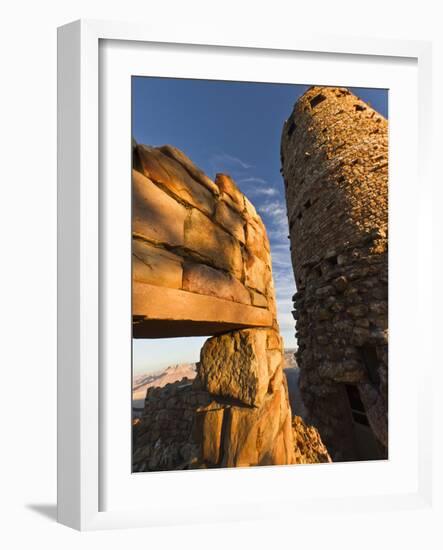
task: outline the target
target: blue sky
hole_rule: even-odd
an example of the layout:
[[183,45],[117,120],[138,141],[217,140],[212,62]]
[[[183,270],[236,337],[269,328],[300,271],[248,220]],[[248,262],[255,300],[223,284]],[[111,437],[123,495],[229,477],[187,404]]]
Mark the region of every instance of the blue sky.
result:
[[[265,222],[270,240],[280,328],[287,347],[295,347],[294,324],[291,313],[292,305],[291,299],[295,288],[290,256],[283,182],[280,173],[280,138],[283,124],[291,112],[295,101],[308,89],[307,85],[235,82],[139,77],[132,77],[132,119],[133,135],[137,142],[155,146],[170,144],[179,148],[213,179],[218,171],[230,174],[244,194],[252,201]],[[206,338],[185,338],[173,343],[169,340],[134,340],[134,371],[153,370],[175,363],[199,360],[198,351]],[[388,98],[387,90],[352,88],[350,89],[386,117]]]

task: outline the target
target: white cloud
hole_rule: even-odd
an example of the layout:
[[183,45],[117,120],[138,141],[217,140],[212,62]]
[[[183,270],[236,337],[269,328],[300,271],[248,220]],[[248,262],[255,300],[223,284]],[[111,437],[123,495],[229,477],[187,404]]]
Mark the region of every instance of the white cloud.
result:
[[278,190],[270,184],[265,179],[258,177],[252,176],[238,179],[237,182],[241,187],[243,185],[247,187],[247,193],[252,196],[257,195],[270,196],[274,196],[278,195]]
[[267,184],[267,181],[264,179],[259,177],[255,177],[251,176],[251,177],[242,178],[238,180],[238,183],[241,184],[250,183],[254,183]]
[[239,158],[224,152],[221,153],[213,154],[210,159],[210,161],[213,165],[217,165],[222,164],[224,167],[226,164],[227,168],[228,168],[233,166],[239,168],[246,170],[252,168],[252,165],[245,162]]
[[253,193],[269,196],[274,196],[278,194],[278,193],[276,189],[272,187],[267,187],[269,188],[255,188],[253,191]]
[[281,313],[283,314],[278,314],[278,320],[281,330],[293,330],[295,333],[295,322],[293,318],[291,313]]
[[291,266],[291,260],[289,248],[289,240],[288,242],[288,246],[284,248],[276,248],[276,246],[271,243],[271,252],[272,262],[273,266],[278,267],[282,267],[287,268],[285,267]]
[[287,238],[289,233],[286,208],[285,204],[279,200],[273,200],[257,206],[257,208],[260,214],[265,217],[265,224],[266,222],[268,236],[271,242],[271,248],[274,243],[283,243],[287,241],[289,242]]
[[265,203],[259,206],[258,209],[264,214],[268,215],[274,219],[279,219],[283,216],[286,220],[286,208],[284,204],[280,201],[276,200],[276,201]]

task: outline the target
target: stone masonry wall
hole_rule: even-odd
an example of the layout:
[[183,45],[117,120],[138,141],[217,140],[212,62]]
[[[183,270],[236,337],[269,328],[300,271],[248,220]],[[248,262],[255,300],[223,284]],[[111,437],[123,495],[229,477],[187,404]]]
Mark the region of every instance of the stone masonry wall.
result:
[[[214,396],[202,388],[200,381],[191,382],[186,379],[159,388],[150,388],[147,393],[142,419],[135,422],[133,430],[133,472],[244,466],[294,463],[298,464],[330,462],[330,457],[315,428],[306,425],[299,416],[292,417],[286,406],[285,385],[274,396],[265,398],[265,406],[251,409],[234,400]],[[279,433],[277,445],[272,442],[274,433]]]
[[[150,301],[144,299],[143,289],[153,285],[175,290],[175,308],[167,308],[170,298],[163,306],[169,314],[165,319],[174,321],[184,317],[176,303],[183,299],[187,320],[210,323],[230,322],[234,326],[237,319],[244,319],[245,326],[270,326],[275,310],[269,243],[264,226],[253,205],[239,190],[230,177],[224,174],[218,174],[214,183],[179,150],[170,146],[155,148],[137,144],[134,149],[133,194],[133,275],[135,303],[134,336],[149,337],[150,319]],[[207,310],[210,317],[202,319],[202,310]],[[147,334],[143,334],[144,323],[148,328]],[[204,302],[199,296],[209,297]],[[228,317],[232,310],[233,318]],[[205,326],[201,332],[205,334]]]
[[[134,428],[133,466],[135,471],[163,469],[246,466],[265,464],[291,464],[301,460],[302,451],[296,456],[291,412],[286,382],[283,373],[283,345],[277,321],[269,242],[264,225],[254,208],[228,175],[218,174],[214,183],[180,151],[170,146],[156,148],[134,144],[133,173],[133,317],[134,336],[141,337],[185,336],[194,334],[213,335],[202,348],[195,381],[191,383],[184,382],[148,391],[143,416]],[[327,452],[320,449],[318,461],[329,459]]]
[[297,288],[294,298],[298,344],[297,361],[301,369],[300,388],[310,421],[317,427],[334,460],[350,460],[360,458],[356,444],[347,389],[351,386],[357,388],[371,429],[381,446],[381,456],[387,456],[388,434],[388,129],[387,120],[345,88],[312,87],[298,100],[291,115],[284,125],[281,146],[282,172],[285,184],[291,244],[291,253]]

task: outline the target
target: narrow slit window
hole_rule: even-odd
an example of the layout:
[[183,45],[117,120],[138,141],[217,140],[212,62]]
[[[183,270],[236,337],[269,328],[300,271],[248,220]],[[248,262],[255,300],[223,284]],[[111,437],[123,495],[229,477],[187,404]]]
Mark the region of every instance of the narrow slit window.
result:
[[311,108],[315,108],[317,106],[326,99],[326,96],[320,93],[321,94],[316,95],[310,102]]
[[361,400],[359,392],[357,387],[351,384],[345,384],[346,391],[348,398],[351,410],[352,417],[355,422],[362,425],[369,426],[369,423],[364,406]]
[[368,376],[370,380],[374,385],[378,386],[380,382],[379,373],[378,371],[379,367],[379,362],[376,350],[374,346],[365,345],[358,348],[359,353],[362,360],[368,373]]

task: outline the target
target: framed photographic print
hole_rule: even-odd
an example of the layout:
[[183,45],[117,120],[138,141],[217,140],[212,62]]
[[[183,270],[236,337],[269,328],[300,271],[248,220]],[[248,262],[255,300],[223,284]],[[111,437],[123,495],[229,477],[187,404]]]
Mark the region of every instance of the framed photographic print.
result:
[[58,453],[59,521],[80,530],[280,516],[296,511],[311,513],[333,505],[343,513],[357,505],[364,511],[429,506],[431,479],[425,473],[431,440],[425,428],[430,405],[422,383],[430,373],[425,360],[417,374],[417,359],[428,336],[418,320],[423,313],[425,285],[419,266],[427,231],[423,198],[426,189],[426,100],[430,55],[427,43],[303,37],[256,42],[189,42],[189,37],[161,35],[138,25],[82,21],[59,28],[59,320]]

